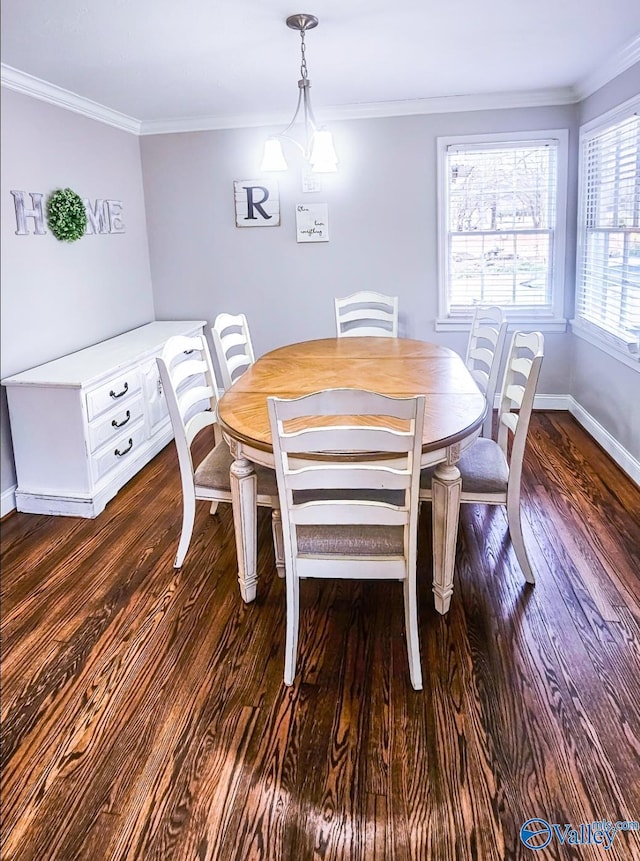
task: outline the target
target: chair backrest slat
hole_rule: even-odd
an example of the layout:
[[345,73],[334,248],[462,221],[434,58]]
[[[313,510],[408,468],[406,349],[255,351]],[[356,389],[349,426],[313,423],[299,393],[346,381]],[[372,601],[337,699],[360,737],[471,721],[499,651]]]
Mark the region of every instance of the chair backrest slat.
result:
[[514,434],[515,434],[518,422],[518,413],[502,413],[500,417],[500,423],[504,425]]
[[381,502],[346,501],[342,502],[333,500],[329,501],[324,500],[311,503],[305,503],[294,508],[289,515],[291,523],[298,526],[303,525],[356,525],[403,526],[407,525],[409,516],[408,510]]
[[207,371],[207,367],[204,361],[194,359],[189,356],[175,365],[172,371],[172,377],[174,388],[179,389],[182,383],[189,378],[199,374],[205,375]]
[[[539,332],[515,332],[512,338],[504,373],[499,413],[498,442],[506,457],[509,458],[508,436],[513,433],[509,466],[509,484],[519,487],[527,435],[544,352],[544,336]],[[514,405],[519,411],[513,413]]]
[[207,341],[204,336],[189,337],[175,336],[168,339],[157,362],[174,434],[183,486],[193,485],[194,466],[191,453],[191,444],[199,431],[210,425],[216,442],[217,393],[218,389]]
[[186,388],[178,392],[177,396],[183,417],[187,417],[189,410],[200,401],[208,401],[210,404],[212,400],[216,402],[215,394],[210,386],[204,384],[196,377]]
[[221,313],[216,317],[211,332],[224,389],[228,389],[241,374],[254,363],[255,359],[247,321],[244,314],[233,315],[226,313]]
[[192,444],[195,438],[201,430],[212,425],[211,415],[205,412],[200,412],[188,419],[185,426],[186,437],[189,447]]
[[503,310],[497,306],[478,306],[475,310],[468,339],[465,360],[465,364],[480,387],[487,400],[487,414],[483,425],[482,436],[491,437],[493,410],[499,372],[507,329],[507,321]]
[[[410,477],[406,471],[393,469],[385,466],[380,460],[360,467],[357,471],[353,470],[350,464],[337,464],[333,467],[309,465],[303,468],[289,469],[287,481],[290,490],[316,489],[327,487],[337,490],[367,489],[371,487],[371,483],[374,479],[384,484],[385,490],[404,490],[410,485]],[[382,475],[373,475],[374,470]]]
[[[289,399],[278,399],[278,416],[280,420],[301,419],[307,416],[375,416],[380,417],[388,415],[397,419],[409,420],[416,412],[411,398],[392,398],[378,393],[356,389],[331,389],[331,398],[328,398],[325,391],[311,393],[302,397]],[[391,407],[391,413],[384,412]]]
[[532,359],[522,356],[513,359],[511,366],[514,372],[520,374],[525,378],[529,377],[531,371]]
[[398,297],[394,297],[372,291],[360,291],[345,297],[334,298],[337,337],[367,336],[388,337],[398,337]]
[[[477,347],[470,351],[470,358],[476,362],[481,362],[488,369],[490,369],[496,352],[485,347]],[[488,378],[488,371],[485,372]]]
[[281,451],[296,453],[321,452],[336,453],[355,451],[374,452],[406,452],[407,440],[413,438],[413,431],[404,432],[376,427],[350,427],[328,426],[302,430],[281,436]]
[[487,372],[480,369],[481,368],[477,368],[469,372],[474,380],[479,386],[482,392],[486,391],[488,384],[489,376]]
[[356,309],[349,311],[343,311],[341,314],[341,324],[357,321],[365,319],[368,321],[389,321],[389,310],[378,309],[370,307]]
[[525,387],[517,384],[513,384],[506,387],[505,396],[517,407],[521,407],[525,393]]

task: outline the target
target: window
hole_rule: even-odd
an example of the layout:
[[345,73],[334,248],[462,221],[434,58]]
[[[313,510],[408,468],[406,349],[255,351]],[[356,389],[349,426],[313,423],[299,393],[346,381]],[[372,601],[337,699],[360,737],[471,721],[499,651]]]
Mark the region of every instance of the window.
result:
[[439,139],[439,221],[440,323],[468,317],[476,304],[497,304],[517,319],[544,318],[560,323],[563,306],[562,287],[564,263],[564,223],[566,219],[566,187],[567,131],[559,130],[507,135],[488,135],[451,139]]
[[636,98],[600,119],[582,128],[580,139],[580,196],[578,216],[578,233],[576,319],[572,322],[580,334],[581,329],[636,361],[640,360],[640,119],[640,99]]

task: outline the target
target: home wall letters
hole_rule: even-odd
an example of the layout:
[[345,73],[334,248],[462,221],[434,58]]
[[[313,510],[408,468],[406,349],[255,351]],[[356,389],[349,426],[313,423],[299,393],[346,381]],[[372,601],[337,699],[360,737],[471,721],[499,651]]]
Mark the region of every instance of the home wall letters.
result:
[[[101,234],[124,234],[126,229],[122,219],[122,213],[123,205],[121,201],[109,199],[97,199],[93,201],[87,198],[83,200],[87,216],[87,227],[84,235]],[[43,235],[47,233],[45,226],[46,221],[42,193],[10,190],[13,197],[16,221],[16,235],[29,235],[31,226],[35,235]],[[32,218],[32,225],[28,223]]]

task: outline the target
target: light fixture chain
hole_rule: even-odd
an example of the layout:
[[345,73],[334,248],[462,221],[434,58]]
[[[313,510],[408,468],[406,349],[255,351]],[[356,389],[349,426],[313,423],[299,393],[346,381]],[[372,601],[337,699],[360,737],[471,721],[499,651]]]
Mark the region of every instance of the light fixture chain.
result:
[[301,66],[300,68],[301,78],[306,81],[308,78],[306,58],[305,54],[306,50],[305,39],[305,31],[301,29],[300,33],[301,37]]

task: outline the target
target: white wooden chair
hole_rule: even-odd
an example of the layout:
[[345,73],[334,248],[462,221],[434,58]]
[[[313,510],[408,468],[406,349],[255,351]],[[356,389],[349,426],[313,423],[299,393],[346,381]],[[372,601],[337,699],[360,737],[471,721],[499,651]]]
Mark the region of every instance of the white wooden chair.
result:
[[507,321],[502,308],[495,306],[478,306],[475,310],[466,351],[465,363],[487,400],[487,412],[482,431],[482,437],[491,438],[494,403],[499,371],[507,329]]
[[[521,526],[520,495],[523,460],[528,430],[544,349],[544,338],[540,332],[525,333],[516,331],[512,339],[504,374],[498,418],[498,441],[480,437],[465,451],[457,464],[462,478],[460,503],[480,503],[506,505],[509,531],[517,558],[526,580],[533,584],[535,579],[527,554]],[[421,472],[420,501],[432,501],[431,485],[434,468],[429,467]],[[509,455],[510,434],[514,434]]]
[[236,379],[253,364],[255,360],[248,324],[244,314],[233,315],[226,313],[221,313],[216,317],[211,332],[217,359],[225,392]]
[[[217,424],[217,384],[208,345],[204,336],[187,337],[175,336],[168,339],[157,361],[174,433],[182,484],[183,514],[182,530],[174,565],[177,569],[181,567],[189,546],[194,524],[196,499],[211,502],[210,512],[214,515],[219,502],[231,503],[230,468],[233,459]],[[256,466],[258,486],[258,504],[273,509],[273,530],[276,561],[279,575],[284,576],[281,522],[276,479],[274,470]],[[194,467],[191,446],[198,432],[211,427],[213,447],[198,465]]]
[[398,337],[398,298],[371,291],[361,291],[342,298],[335,298],[335,309],[337,337],[364,336]]
[[[404,586],[405,627],[411,683],[416,690],[422,688],[417,615],[416,568],[418,497],[424,406],[424,396],[397,399],[370,392],[351,389],[335,389],[291,400],[268,397],[268,404],[283,525],[287,609],[284,683],[291,686],[295,675],[299,621],[299,580],[306,577],[403,580]],[[345,461],[344,452],[391,453],[391,459]],[[366,416],[358,427],[351,417]]]

